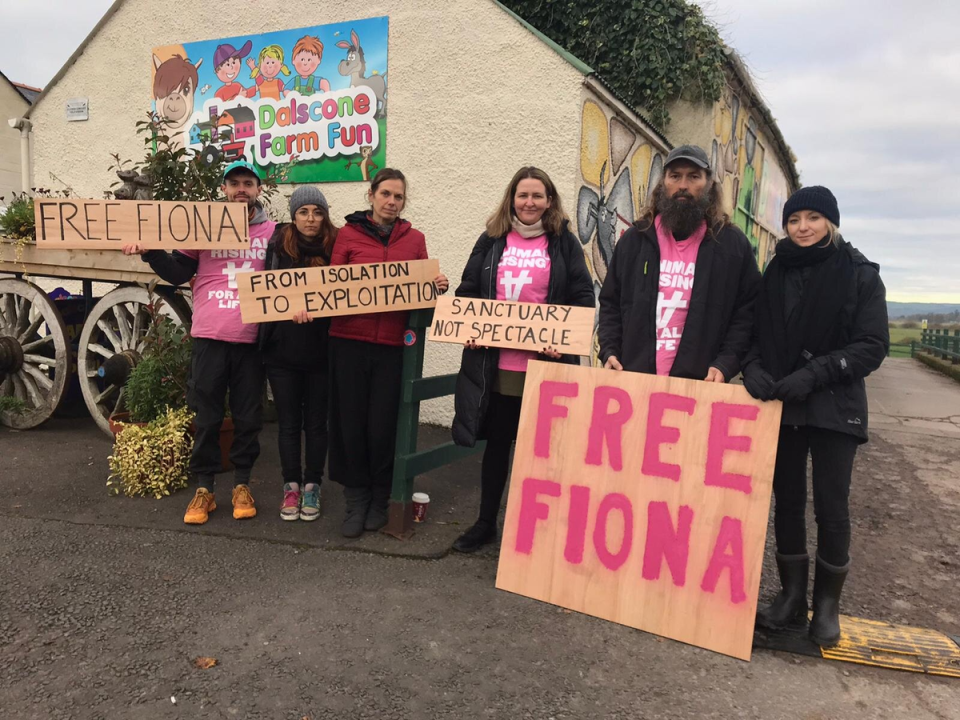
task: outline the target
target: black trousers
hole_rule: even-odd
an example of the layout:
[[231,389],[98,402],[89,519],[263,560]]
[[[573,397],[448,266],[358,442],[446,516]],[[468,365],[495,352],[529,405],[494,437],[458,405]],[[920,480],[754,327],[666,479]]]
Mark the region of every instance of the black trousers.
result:
[[402,369],[402,348],[341,338],[330,337],[330,359],[329,470],[331,479],[347,487],[358,488],[389,488],[392,483]]
[[492,392],[485,421],[487,443],[482,460],[481,473],[481,500],[479,520],[492,526],[496,525],[504,490],[509,476],[511,450],[517,437],[522,398]]
[[[328,440],[327,425],[328,385],[329,381],[327,372],[310,372],[273,365],[266,365],[266,371],[272,390],[278,416],[278,441],[283,483],[321,483],[326,459]],[[301,437],[305,440],[304,463],[305,469],[301,474]]]
[[229,389],[229,405],[234,428],[234,435],[229,456],[235,468],[235,484],[249,482],[251,470],[260,452],[258,437],[262,426],[263,369],[256,344],[233,343],[196,337],[192,341],[191,376],[188,382],[188,405],[195,414],[196,435],[190,465],[201,486],[212,491],[214,475],[221,472],[220,432]]
[[859,442],[854,436],[834,431],[802,426],[783,426],[780,432],[774,477],[775,514],[774,519],[777,550],[782,554],[807,554],[805,513],[807,500],[807,456],[812,458],[812,479],[815,517],[817,524],[817,552],[823,560],[832,565],[843,566],[848,562],[850,539],[849,495],[853,465]]

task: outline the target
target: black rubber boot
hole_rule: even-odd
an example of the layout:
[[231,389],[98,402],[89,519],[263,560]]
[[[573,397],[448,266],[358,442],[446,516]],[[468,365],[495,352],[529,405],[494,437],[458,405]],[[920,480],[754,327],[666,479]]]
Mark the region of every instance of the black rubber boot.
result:
[[471,553],[475,552],[485,545],[496,541],[497,535],[497,530],[495,525],[491,525],[483,521],[478,521],[455,541],[452,546],[454,550],[464,553]]
[[849,570],[849,562],[840,568],[827,563],[817,556],[813,596],[813,615],[809,630],[810,638],[823,648],[835,647],[839,642],[841,635],[839,617],[839,603],[843,586]]
[[807,595],[809,568],[809,558],[808,554],[796,555],[782,555],[777,553],[776,560],[781,582],[781,589],[773,603],[758,610],[757,615],[757,625],[764,628],[778,630],[794,625],[805,626],[807,622]]
[[353,538],[359,537],[363,532],[368,510],[371,503],[371,489],[366,487],[357,488],[353,487],[344,487],[344,496],[346,503],[345,518],[342,525],[341,532],[344,537]]
[[364,525],[364,529],[368,531],[376,531],[386,526],[388,519],[389,503],[391,491],[391,486],[380,487],[375,485],[372,490],[372,497],[366,515]]

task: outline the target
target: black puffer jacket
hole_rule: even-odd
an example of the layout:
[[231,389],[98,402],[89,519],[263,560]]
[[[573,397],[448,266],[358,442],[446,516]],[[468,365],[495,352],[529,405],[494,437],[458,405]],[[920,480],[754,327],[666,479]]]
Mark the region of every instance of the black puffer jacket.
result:
[[[855,274],[840,315],[841,331],[834,335],[834,348],[809,361],[808,365],[816,374],[818,386],[804,401],[784,403],[780,424],[791,426],[809,426],[853,435],[863,442],[867,441],[868,406],[864,378],[881,366],[889,347],[889,329],[884,285],[879,274],[879,265],[871,263],[860,251],[841,239],[841,252],[848,252],[853,262]],[[801,270],[788,272],[785,305],[795,305],[799,298],[791,297],[803,286]],[[752,349],[744,362],[745,374],[754,363],[762,364],[758,341],[755,337]]]
[[[472,447],[485,436],[484,421],[498,366],[499,350],[495,348],[483,348],[472,350],[464,348],[456,385],[455,402],[455,417],[452,429],[453,439],[458,445]],[[595,296],[592,279],[586,266],[582,246],[566,225],[559,236],[548,236],[548,253],[550,260],[550,270],[547,303],[589,307],[595,307]],[[496,299],[496,279],[499,262],[506,245],[506,237],[491,238],[485,232],[477,241],[466,264],[455,296],[485,299]],[[578,360],[577,356],[564,355],[560,361],[576,364]]]
[[[676,357],[670,375],[703,381],[711,366],[719,368],[728,382],[739,373],[741,361],[750,348],[755,300],[761,277],[749,241],[737,227],[728,224],[716,234],[708,232],[698,251],[690,306]],[[660,253],[655,226],[644,229],[631,228],[618,241],[599,297],[600,301],[598,334],[601,361],[605,362],[611,355],[616,356],[624,370],[656,374],[656,317],[659,288]]]
[[[310,323],[297,324],[290,320],[262,323],[259,328],[258,341],[264,364],[309,372],[326,372],[328,365],[328,334],[331,318],[314,318]],[[282,250],[282,239],[286,223],[277,226],[268,246],[265,262],[265,270],[290,269],[296,267],[306,267],[305,257],[296,262]]]

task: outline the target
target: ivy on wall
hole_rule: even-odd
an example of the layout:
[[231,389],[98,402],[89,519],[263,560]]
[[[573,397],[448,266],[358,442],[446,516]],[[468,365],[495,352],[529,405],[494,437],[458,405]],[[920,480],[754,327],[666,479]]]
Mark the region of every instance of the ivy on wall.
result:
[[717,29],[707,22],[700,8],[682,0],[500,0],[503,4],[575,56],[589,65],[634,108],[647,110],[652,122],[662,129],[669,123],[668,102],[679,99],[714,102],[720,98],[724,82],[724,46]]

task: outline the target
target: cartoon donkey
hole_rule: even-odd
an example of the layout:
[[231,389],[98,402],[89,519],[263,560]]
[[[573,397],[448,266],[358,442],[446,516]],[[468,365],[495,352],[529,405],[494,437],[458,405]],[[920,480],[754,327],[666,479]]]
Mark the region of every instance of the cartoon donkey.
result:
[[360,44],[360,40],[355,31],[351,30],[351,42],[341,41],[336,43],[336,47],[347,50],[346,58],[340,62],[338,68],[340,75],[351,77],[351,87],[368,87],[376,96],[378,107],[377,117],[383,117],[386,111],[385,86],[385,75],[374,75],[370,77],[364,77],[366,67],[363,50]]

